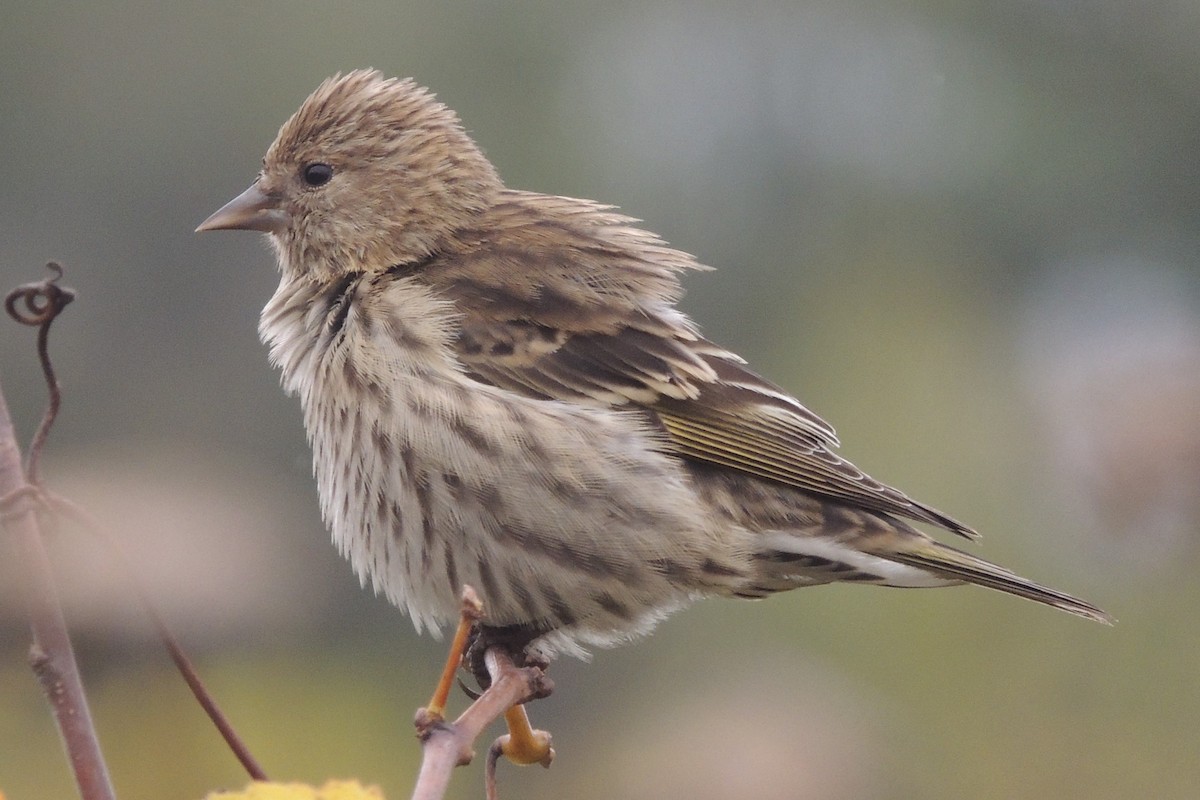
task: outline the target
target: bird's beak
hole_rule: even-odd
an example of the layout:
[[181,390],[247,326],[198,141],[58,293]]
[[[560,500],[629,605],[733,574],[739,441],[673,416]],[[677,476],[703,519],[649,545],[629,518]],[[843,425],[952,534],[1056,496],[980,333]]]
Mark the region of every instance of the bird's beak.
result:
[[279,207],[279,199],[264,192],[256,182],[209,217],[196,228],[196,232],[219,230],[250,230],[271,233],[279,233],[284,229],[288,221],[288,214]]

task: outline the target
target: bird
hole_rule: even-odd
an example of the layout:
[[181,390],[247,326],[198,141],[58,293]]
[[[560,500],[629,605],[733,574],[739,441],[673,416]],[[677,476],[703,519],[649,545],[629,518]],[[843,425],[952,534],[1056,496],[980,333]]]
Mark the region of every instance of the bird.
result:
[[708,268],[615,209],[596,202],[508,188],[455,113],[418,83],[362,68],[326,79],[280,128],[252,185],[203,222],[197,230],[250,230],[266,234],[277,259],[281,282],[261,314],[259,331],[287,393],[299,396],[323,518],[358,576],[411,617],[419,633],[457,620],[461,585],[475,586],[483,602],[482,630],[559,654],[615,645],[648,633],[665,615],[702,597],[756,598],[833,581],[923,588],[975,583],[1107,624],[1112,618],[1096,606],[936,540],[917,525],[974,540],[973,528],[869,476],[839,455],[836,431],[784,389],[753,371],[740,356],[708,339],[679,307],[682,273]]

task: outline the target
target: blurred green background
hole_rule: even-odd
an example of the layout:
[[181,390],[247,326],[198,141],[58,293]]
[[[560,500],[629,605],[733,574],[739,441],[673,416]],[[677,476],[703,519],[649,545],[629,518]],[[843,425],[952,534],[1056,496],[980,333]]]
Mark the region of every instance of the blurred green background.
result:
[[[297,402],[282,395],[254,331],[276,279],[266,247],[252,235],[193,236],[192,228],[251,181],[276,128],[326,75],[364,65],[418,79],[458,111],[511,186],[614,202],[719,271],[688,276],[685,306],[711,337],[737,350],[838,427],[846,455],[869,471],[984,531],[978,553],[1097,602],[1121,620],[1112,630],[979,589],[909,592],[862,587],[825,587],[751,603],[707,601],[677,615],[639,645],[553,666],[558,693],[533,709],[535,723],[553,731],[560,758],[549,772],[502,767],[502,795],[511,798],[1188,798],[1200,795],[1200,595],[1195,578],[1200,512],[1200,9],[1193,0],[887,2],[874,0],[700,2],[48,3],[6,0],[0,23],[0,289],[40,277],[45,260],[62,259],[79,296],[51,339],[68,398],[45,463],[51,485],[88,505],[134,551],[151,591],[196,657],[213,690],[274,778],[312,780],[353,775],[406,798],[418,755],[409,720],[434,683],[444,648],[359,587],[320,524]],[[103,743],[121,797],[186,800],[245,780],[169,667],[103,548],[68,528],[52,541]],[[9,555],[0,559],[0,790],[11,800],[73,797],[73,787],[45,705],[24,662],[28,638]],[[43,402],[31,331],[1,322],[0,379],[19,426],[31,432]],[[479,764],[455,775],[454,797],[481,795]]]

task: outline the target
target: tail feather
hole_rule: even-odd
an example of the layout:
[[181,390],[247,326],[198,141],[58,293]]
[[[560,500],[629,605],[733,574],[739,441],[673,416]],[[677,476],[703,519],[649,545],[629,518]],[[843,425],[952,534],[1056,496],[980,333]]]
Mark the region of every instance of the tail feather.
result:
[[1007,569],[930,539],[904,541],[904,546],[895,550],[876,554],[889,560],[920,569],[935,575],[982,586],[1025,598],[1092,620],[1111,625],[1115,619],[1095,605],[1055,589],[1049,588],[1023,578]]

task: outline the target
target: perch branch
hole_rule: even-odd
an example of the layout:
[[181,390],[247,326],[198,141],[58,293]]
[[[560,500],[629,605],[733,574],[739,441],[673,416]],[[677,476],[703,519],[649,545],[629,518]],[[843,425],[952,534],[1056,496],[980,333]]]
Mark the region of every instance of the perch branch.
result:
[[474,743],[487,727],[515,706],[549,695],[553,686],[540,667],[517,667],[503,647],[491,647],[485,653],[485,662],[492,684],[452,723],[428,714],[424,708],[418,712],[415,724],[422,743],[422,762],[411,800],[437,800],[444,797],[454,767],[469,764],[474,756]]

